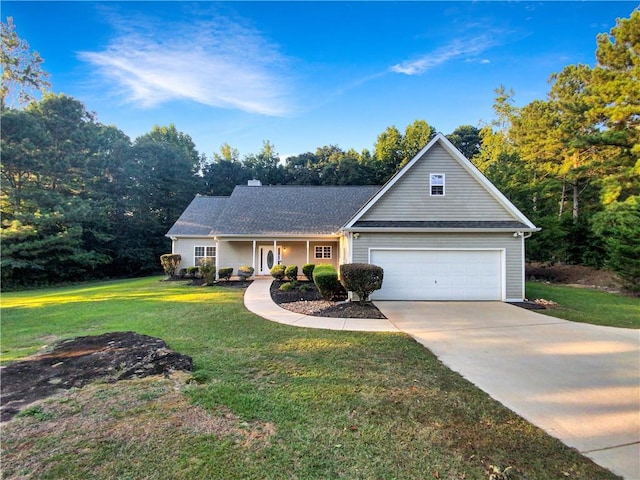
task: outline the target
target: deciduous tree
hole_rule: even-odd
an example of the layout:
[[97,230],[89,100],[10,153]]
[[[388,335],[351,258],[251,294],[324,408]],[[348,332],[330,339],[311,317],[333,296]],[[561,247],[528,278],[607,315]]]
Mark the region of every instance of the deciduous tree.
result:
[[35,99],[36,92],[45,93],[50,89],[49,74],[41,67],[44,61],[37,51],[31,51],[29,44],[17,35],[12,17],[8,17],[6,22],[0,22],[1,36],[1,50],[0,55],[2,70],[2,80],[0,90],[1,106],[6,107],[12,107],[18,104],[24,105]]

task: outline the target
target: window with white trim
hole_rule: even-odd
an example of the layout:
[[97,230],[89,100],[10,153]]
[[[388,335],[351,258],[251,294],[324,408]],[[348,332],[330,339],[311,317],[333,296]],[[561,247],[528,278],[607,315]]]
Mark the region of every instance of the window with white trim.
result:
[[199,266],[204,259],[210,258],[215,260],[216,250],[216,246],[194,246],[194,265]]
[[314,258],[317,259],[331,259],[332,257],[332,247],[330,246],[315,246],[314,252],[315,254]]
[[430,196],[445,196],[445,174],[435,174],[433,172],[430,176]]

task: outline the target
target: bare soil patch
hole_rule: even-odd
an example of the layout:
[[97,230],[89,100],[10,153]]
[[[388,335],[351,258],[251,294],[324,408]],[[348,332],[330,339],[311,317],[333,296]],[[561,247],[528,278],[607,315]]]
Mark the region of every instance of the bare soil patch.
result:
[[371,303],[360,304],[359,302],[339,301],[330,301],[324,300],[313,283],[314,282],[303,281],[299,282],[299,286],[305,285],[301,291],[299,287],[294,290],[288,291],[282,291],[278,288],[285,282],[274,281],[270,288],[271,297],[276,304],[283,308],[294,312],[313,316],[335,318],[358,318],[381,319],[387,318]]
[[10,419],[27,405],[37,400],[53,395],[62,391],[84,386],[99,379],[112,384],[116,381],[162,374],[166,375],[174,371],[192,371],[193,363],[191,357],[175,352],[163,340],[132,332],[114,332],[96,336],[78,337],[56,343],[51,350],[2,367],[2,378],[0,402],[0,420],[5,421]]

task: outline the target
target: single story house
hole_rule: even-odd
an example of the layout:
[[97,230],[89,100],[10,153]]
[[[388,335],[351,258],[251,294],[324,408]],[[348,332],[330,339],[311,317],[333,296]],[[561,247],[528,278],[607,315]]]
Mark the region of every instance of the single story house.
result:
[[267,275],[274,264],[294,265],[330,263],[337,267],[344,263],[372,263],[384,268],[383,286],[370,297],[381,300],[480,300],[521,301],[524,297],[525,239],[539,229],[522,213],[462,155],[444,135],[439,134],[383,186],[261,186],[258,181],[236,187],[229,197],[196,196],[167,234],[172,241],[172,252],[182,254],[182,267],[195,266],[204,257],[213,257],[218,267],[252,266],[258,276]]

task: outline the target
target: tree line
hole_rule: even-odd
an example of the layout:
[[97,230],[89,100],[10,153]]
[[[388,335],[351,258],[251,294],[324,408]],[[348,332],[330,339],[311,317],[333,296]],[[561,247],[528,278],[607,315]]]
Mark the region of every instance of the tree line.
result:
[[[164,234],[196,194],[229,195],[235,186],[256,178],[266,185],[381,185],[418,153],[436,133],[435,127],[420,119],[401,130],[392,125],[378,135],[371,151],[345,150],[333,144],[281,160],[274,145],[265,140],[260,152],[243,155],[226,143],[209,157],[197,151],[192,139],[173,125],[153,127],[151,131],[133,140],[116,127],[103,125],[75,98],[49,92],[48,75],[40,68],[41,58],[18,37],[10,20],[2,25],[2,113],[1,136],[2,288],[13,288],[94,278],[140,275],[159,270],[159,256],[171,248]],[[640,276],[640,138],[640,12],[636,9],[628,19],[621,19],[610,33],[597,36],[596,66],[572,65],[552,77],[548,98],[515,108],[514,93],[503,86],[496,90],[495,119],[481,127],[461,126],[446,136],[542,230],[528,241],[529,260],[573,263],[612,267],[637,289]]]

